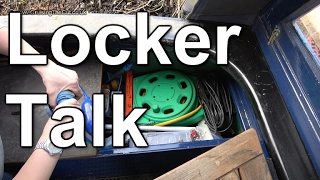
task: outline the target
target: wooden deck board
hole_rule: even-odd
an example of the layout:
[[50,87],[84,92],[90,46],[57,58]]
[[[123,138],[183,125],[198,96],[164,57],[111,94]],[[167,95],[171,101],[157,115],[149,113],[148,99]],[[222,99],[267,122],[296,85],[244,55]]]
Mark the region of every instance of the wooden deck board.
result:
[[[263,172],[266,177],[271,177],[270,173],[266,164],[257,134],[254,128],[246,131],[224,143],[206,152],[182,165],[161,176],[157,178],[158,180],[175,179],[229,179],[235,175],[235,173],[240,166],[245,164],[256,158],[260,156],[264,158],[258,158],[259,161],[265,161],[261,164],[256,169],[252,169],[255,173],[259,175],[261,171],[254,171],[261,168],[265,168]],[[243,166],[242,172],[246,171],[249,165]],[[251,162],[256,163],[255,160]],[[246,175],[250,175],[248,172]],[[241,178],[241,173],[239,173]]]
[[271,180],[272,178],[270,172],[269,172],[267,163],[266,163],[264,155],[263,154],[250,161],[240,167],[239,168],[239,172],[241,179],[247,179],[264,180]]
[[221,180],[240,180],[240,176],[238,170],[239,169],[236,169],[220,178],[218,179]]

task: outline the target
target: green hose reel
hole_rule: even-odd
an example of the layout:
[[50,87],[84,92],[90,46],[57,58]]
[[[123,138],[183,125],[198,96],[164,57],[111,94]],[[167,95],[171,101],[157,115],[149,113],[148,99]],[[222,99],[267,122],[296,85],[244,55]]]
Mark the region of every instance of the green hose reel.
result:
[[[195,79],[196,78],[189,77],[179,72],[175,71],[165,70],[167,71],[161,71],[154,73],[141,76],[134,78],[133,85],[133,107],[143,107],[148,109],[146,113],[137,121],[137,124],[142,125],[152,125],[168,121],[182,116],[196,109],[199,105],[196,94],[194,83],[191,79]],[[204,117],[204,113],[202,107],[197,113],[178,122],[169,125],[178,126],[189,126],[194,124],[205,118]]]

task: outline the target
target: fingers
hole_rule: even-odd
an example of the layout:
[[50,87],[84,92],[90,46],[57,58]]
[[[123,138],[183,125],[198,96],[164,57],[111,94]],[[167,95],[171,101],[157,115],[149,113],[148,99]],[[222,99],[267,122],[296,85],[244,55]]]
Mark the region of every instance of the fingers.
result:
[[72,91],[75,95],[75,97],[78,101],[83,95],[81,88],[80,90],[79,84],[79,80],[78,75],[75,71],[61,67],[62,69],[62,71],[64,71],[68,72],[67,75],[70,79],[72,79],[69,83],[69,85],[63,90],[68,90]]
[[49,96],[49,103],[52,108],[54,108],[57,106],[56,101],[58,94],[63,91],[66,90],[72,91],[75,95],[75,99],[78,100],[82,97],[82,92],[79,86],[78,80],[79,82],[78,74],[73,70],[68,69],[57,65],[55,64],[50,64],[52,65],[48,66],[46,71],[43,70],[41,74],[44,84],[46,87],[47,93]]
[[[53,93],[47,91],[47,93],[49,97],[49,105],[53,108],[55,108],[57,106],[56,101],[57,98],[59,93],[57,95],[56,91],[55,93],[51,92]],[[83,96],[82,91],[79,86],[78,84],[77,87],[78,88],[70,88],[66,89],[74,93],[75,95],[75,100],[78,100]]]
[[73,72],[75,73],[75,80],[76,80],[74,84],[74,87],[76,88],[72,89],[72,91],[75,95],[75,97],[78,101],[83,95],[83,93],[79,85],[79,81],[78,76],[76,73],[77,72]]
[[65,101],[56,106],[55,110],[56,109],[57,109],[61,107],[71,107],[69,106],[73,107],[80,108],[80,103],[75,99],[69,99]]
[[57,95],[57,94],[54,95],[47,93],[49,97],[49,103],[50,107],[54,108],[58,105],[56,103]]
[[79,86],[78,84],[77,88],[76,88],[72,90],[71,90],[75,95],[76,100],[79,100],[83,95],[82,91]]

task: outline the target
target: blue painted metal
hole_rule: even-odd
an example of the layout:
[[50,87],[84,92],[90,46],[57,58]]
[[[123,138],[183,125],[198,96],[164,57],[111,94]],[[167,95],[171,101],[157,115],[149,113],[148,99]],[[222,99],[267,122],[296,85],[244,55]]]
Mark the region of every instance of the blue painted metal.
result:
[[166,150],[181,150],[193,148],[208,147],[214,147],[228,140],[228,138],[221,138],[223,139],[218,139],[203,141],[188,142],[180,143],[165,144],[161,145],[156,145],[150,146],[146,148],[139,148],[135,147],[129,148],[124,148],[104,149],[100,149],[99,152],[99,156],[103,156],[110,155],[119,154],[121,155],[135,153],[145,153],[145,152],[149,153]]
[[270,27],[272,29],[282,20],[294,11],[296,10],[304,4],[308,2],[310,0],[276,0],[271,3],[261,12],[259,16],[265,20],[265,21]]
[[[296,126],[299,132],[301,138],[318,174],[320,175],[320,160],[319,156],[320,148],[320,95],[320,72],[319,68],[310,55],[306,50],[293,27],[292,22],[285,20],[281,22],[283,16],[274,17],[276,16],[268,17],[272,14],[282,14],[279,9],[272,9],[272,6],[264,12],[267,12],[261,15],[253,29],[272,72]],[[277,23],[281,30],[278,40],[272,45],[268,47],[267,43],[270,33],[270,29]]]
[[[280,179],[306,179],[304,178],[313,179],[318,177],[313,165],[309,158],[290,113],[273,76],[269,66],[262,52],[255,36],[251,36],[253,33],[251,28],[249,29],[243,27],[239,38],[242,37],[241,40],[236,38],[230,38],[228,45],[229,62],[228,66],[222,66],[222,68],[231,75],[233,79],[237,81],[247,95],[254,110],[270,156],[275,165],[276,170]],[[211,55],[215,56],[215,52],[211,50],[207,50]],[[212,26],[209,25],[205,28],[212,30]]]
[[210,149],[209,147],[207,148],[187,148],[183,150],[179,151],[173,149],[169,149],[165,151],[161,151],[149,153],[135,153],[124,155],[111,155],[103,157],[90,158],[74,159],[64,160],[60,160],[56,166],[51,178],[54,179],[84,179],[104,177],[104,178],[111,177],[118,177],[132,175],[145,174],[160,173],[164,173],[205,152]]
[[253,128],[257,131],[261,146],[262,146],[263,151],[266,158],[270,158],[269,154],[266,148],[262,133],[261,132],[259,125],[250,102],[245,93],[239,86],[236,82],[231,80],[228,84],[230,88],[229,88],[231,93],[235,108],[240,118],[241,124],[242,125],[244,130],[249,130],[247,129]]

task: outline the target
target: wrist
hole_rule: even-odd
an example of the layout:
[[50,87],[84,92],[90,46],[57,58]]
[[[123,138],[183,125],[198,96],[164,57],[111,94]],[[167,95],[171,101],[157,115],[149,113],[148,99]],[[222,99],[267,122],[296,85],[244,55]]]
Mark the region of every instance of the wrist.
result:
[[51,156],[58,155],[60,156],[62,154],[63,150],[62,148],[58,147],[57,147],[52,143],[50,139],[45,139],[47,140],[38,141],[38,142],[35,147],[34,151],[38,149],[41,149],[45,151],[51,155]]
[[36,65],[32,66],[33,68],[34,69],[42,76],[49,70],[54,67],[56,66],[56,64],[50,60],[48,60],[48,64],[46,65]]
[[42,134],[39,139],[38,142],[48,140],[46,139],[50,139],[50,136],[47,134]]

